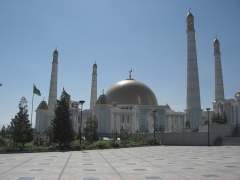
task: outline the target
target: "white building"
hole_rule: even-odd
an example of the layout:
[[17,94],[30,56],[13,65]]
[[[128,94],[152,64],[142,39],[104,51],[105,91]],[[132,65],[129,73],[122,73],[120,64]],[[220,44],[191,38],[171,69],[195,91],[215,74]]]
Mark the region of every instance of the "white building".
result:
[[234,98],[226,99],[224,95],[224,90],[223,73],[221,59],[220,41],[216,38],[215,38],[213,42],[214,53],[214,57],[215,77],[215,100],[213,103],[213,110],[215,114],[220,114],[218,115],[222,116],[226,115],[227,122],[226,124],[231,126],[233,130],[238,130],[240,126],[240,115],[239,117],[240,109],[240,92],[236,93]]
[[131,75],[128,79],[120,81],[114,85],[108,90],[106,94],[102,94],[98,99],[96,105],[95,114],[97,118],[98,122],[98,130],[100,135],[110,135],[113,133],[119,133],[122,128],[130,133],[145,132],[152,133],[154,130],[154,125],[156,131],[170,131],[168,132],[177,131],[182,131],[184,124],[184,119],[185,113],[179,113],[175,112],[167,105],[158,106],[157,100],[153,92],[149,87],[142,83],[131,78]]
[[[82,130],[88,118],[96,117],[98,122],[98,131],[101,136],[109,136],[113,133],[119,133],[122,128],[130,133],[143,132],[153,133],[154,129],[158,131],[171,133],[175,132],[192,131],[197,132],[202,130],[206,131],[206,127],[208,120],[208,112],[202,111],[201,107],[197,55],[194,24],[194,18],[193,13],[189,12],[186,19],[187,31],[187,83],[186,112],[176,112],[171,109],[169,105],[159,105],[154,93],[148,86],[143,83],[133,79],[130,70],[129,78],[118,82],[109,89],[106,94],[102,93],[97,100],[97,65],[95,62],[92,68],[91,87],[90,108],[83,111],[82,124]],[[226,114],[227,118],[227,125],[231,125],[233,130],[240,127],[240,91],[236,93],[234,98],[228,100],[224,96],[224,89],[222,67],[221,63],[220,42],[216,38],[213,43],[214,48],[215,86],[215,99],[213,105],[213,111],[210,112],[209,120],[215,113]],[[56,49],[53,54],[52,68],[49,95],[48,104],[44,101],[41,102],[36,111],[36,132],[41,135],[45,133],[51,124],[51,121],[54,117],[54,112],[57,100],[58,52]],[[79,103],[75,101],[71,101],[70,106],[70,117],[72,121],[73,130],[77,134],[79,130],[80,114]]]

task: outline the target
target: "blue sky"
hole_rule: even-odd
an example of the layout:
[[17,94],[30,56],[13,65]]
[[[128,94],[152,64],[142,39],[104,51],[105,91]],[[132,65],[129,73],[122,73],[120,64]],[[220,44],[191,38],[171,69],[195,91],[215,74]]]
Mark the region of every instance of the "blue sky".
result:
[[240,65],[239,54],[240,50],[239,39],[240,25],[240,0],[226,0],[190,0],[123,0],[119,1],[109,0],[50,0],[20,0],[0,0],[0,83],[4,83],[0,90],[0,125],[8,124],[18,110],[18,103],[22,95],[27,98],[31,110],[32,83],[35,83],[44,96],[35,98],[35,108],[43,98],[47,101],[49,88],[52,51],[57,47],[59,51],[59,72],[58,97],[63,87],[72,95],[73,100],[83,99],[87,101],[85,107],[89,107],[91,75],[92,64],[96,61],[98,65],[98,93],[100,94],[103,89],[107,90],[111,85],[120,80],[127,78],[129,69],[133,68],[133,77],[151,87],[158,99],[159,104],[169,104],[174,110],[184,111],[186,102],[186,27],[185,20],[187,11],[190,7],[195,17],[195,22],[202,108],[210,107],[214,96],[214,81],[212,40],[217,34],[221,43],[223,71],[226,97],[231,98],[240,87],[239,69]]

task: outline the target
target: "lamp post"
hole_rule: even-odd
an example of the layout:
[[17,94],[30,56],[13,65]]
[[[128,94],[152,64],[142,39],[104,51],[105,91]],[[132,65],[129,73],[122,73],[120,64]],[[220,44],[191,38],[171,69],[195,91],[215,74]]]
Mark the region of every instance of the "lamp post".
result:
[[210,130],[209,132],[210,128],[210,119],[209,118],[210,108],[206,108],[208,115],[208,146],[210,146]]
[[80,106],[80,113],[81,111],[80,118],[79,127],[79,131],[80,145],[81,147],[82,141],[82,118],[83,104],[86,102],[84,100],[80,100],[79,102]]
[[153,126],[154,129],[153,134],[154,132],[153,136],[154,134],[154,144],[156,144],[156,110],[154,110],[153,113],[153,122],[154,120],[153,124],[154,128]]

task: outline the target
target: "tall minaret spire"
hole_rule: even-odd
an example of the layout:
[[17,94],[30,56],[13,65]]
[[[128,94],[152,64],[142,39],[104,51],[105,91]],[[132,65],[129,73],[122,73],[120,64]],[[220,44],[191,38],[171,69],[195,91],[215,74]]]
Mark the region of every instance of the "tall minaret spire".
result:
[[49,95],[48,104],[49,112],[52,114],[50,115],[54,115],[57,99],[57,83],[58,67],[58,51],[56,48],[53,53],[52,69],[51,74],[50,88]]
[[218,39],[216,38],[213,43],[214,50],[215,64],[215,100],[216,102],[223,101],[224,99],[224,91],[223,76],[222,71],[221,58],[220,47],[220,43]]
[[93,65],[92,77],[91,92],[90,107],[91,112],[93,113],[94,111],[95,106],[97,99],[97,66],[96,61]]
[[201,105],[200,98],[199,79],[198,70],[197,55],[194,24],[194,18],[193,14],[189,11],[188,10],[187,20],[186,18],[187,24],[187,100],[186,117],[188,122],[189,120],[190,124],[190,128],[195,129],[193,130],[198,129],[201,118]]

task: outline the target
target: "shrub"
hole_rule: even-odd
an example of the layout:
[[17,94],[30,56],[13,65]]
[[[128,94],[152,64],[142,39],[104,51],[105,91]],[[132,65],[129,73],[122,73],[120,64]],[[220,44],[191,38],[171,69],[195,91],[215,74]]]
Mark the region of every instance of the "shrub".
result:
[[111,143],[108,141],[107,141],[102,140],[98,141],[94,143],[90,144],[86,146],[86,149],[106,149],[111,148]]
[[129,139],[130,135],[129,135],[127,130],[123,129],[123,126],[120,130],[120,139],[122,144],[126,144]]
[[148,141],[147,139],[147,145],[159,145],[159,142],[157,140],[153,139],[149,139]]
[[222,137],[217,137],[214,142],[214,145],[219,146],[221,146],[223,141]]
[[98,141],[96,144],[96,146],[100,149],[106,149],[111,147],[110,143],[107,141]]
[[115,148],[119,148],[120,147],[120,143],[117,141],[112,141],[110,142],[111,146],[111,147]]

